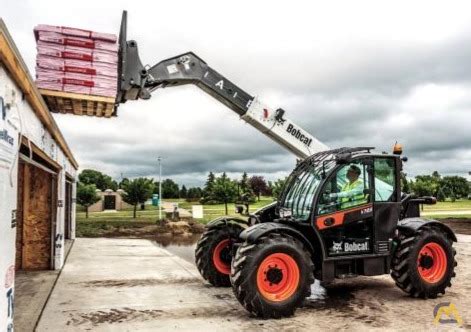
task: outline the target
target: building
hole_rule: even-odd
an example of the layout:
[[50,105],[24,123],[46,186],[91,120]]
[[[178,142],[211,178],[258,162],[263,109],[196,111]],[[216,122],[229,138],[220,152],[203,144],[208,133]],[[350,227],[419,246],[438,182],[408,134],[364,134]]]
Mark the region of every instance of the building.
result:
[[110,190],[112,189],[108,189],[104,191],[97,190],[97,195],[100,196],[100,200],[94,204],[89,207],[89,212],[101,212],[107,210],[115,210],[119,211],[128,208],[132,208],[132,206],[124,201],[122,197],[123,190],[119,189],[116,191]]
[[13,308],[15,292],[15,273],[19,270],[34,270],[61,269],[64,262],[66,240],[75,238],[75,200],[77,163],[65,140],[50,113],[2,20],[0,19],[0,238],[0,285],[0,331],[11,331],[13,327]]

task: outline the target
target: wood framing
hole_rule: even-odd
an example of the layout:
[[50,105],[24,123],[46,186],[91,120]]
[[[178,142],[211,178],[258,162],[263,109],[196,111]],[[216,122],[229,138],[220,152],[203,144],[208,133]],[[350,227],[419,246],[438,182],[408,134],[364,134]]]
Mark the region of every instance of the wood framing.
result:
[[38,89],[49,107],[50,111],[58,113],[68,113],[78,115],[84,115],[102,117],[110,117],[115,115],[114,109],[115,103],[115,99],[113,98],[88,95],[65,92],[41,89]]
[[21,144],[25,147],[29,149],[31,147],[33,153],[37,155],[48,163],[49,163],[51,167],[55,169],[58,173],[62,167],[57,162],[53,160],[43,151],[34,143],[30,141],[25,137],[23,135],[21,142]]

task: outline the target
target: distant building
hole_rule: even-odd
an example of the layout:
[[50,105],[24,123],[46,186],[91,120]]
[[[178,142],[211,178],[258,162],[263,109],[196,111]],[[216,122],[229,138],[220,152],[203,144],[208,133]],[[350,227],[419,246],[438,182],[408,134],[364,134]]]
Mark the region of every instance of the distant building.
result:
[[107,189],[104,191],[97,190],[97,195],[100,195],[100,200],[94,204],[89,207],[89,212],[101,212],[107,210],[115,210],[119,211],[127,208],[131,208],[133,206],[123,201],[122,194],[125,192],[121,189],[116,190],[118,191],[114,191],[110,189]]

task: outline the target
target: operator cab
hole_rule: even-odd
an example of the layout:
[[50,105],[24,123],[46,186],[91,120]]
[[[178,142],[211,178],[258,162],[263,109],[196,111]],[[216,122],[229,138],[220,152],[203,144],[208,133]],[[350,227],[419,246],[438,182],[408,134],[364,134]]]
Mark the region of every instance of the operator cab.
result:
[[[278,207],[281,215],[290,216],[284,220],[300,227],[309,225],[311,229],[311,236],[319,239],[319,246],[323,254],[323,260],[327,262],[349,259],[358,256],[376,258],[384,263],[378,265],[386,268],[386,262],[382,257],[389,255],[400,212],[400,170],[402,170],[402,161],[398,155],[378,154],[371,153],[372,148],[343,148],[317,153],[300,163],[289,177]],[[356,263],[351,260],[346,274],[353,273],[352,266]],[[367,273],[362,265],[361,274]],[[353,269],[357,273],[359,267]],[[377,272],[386,273],[382,270]]]

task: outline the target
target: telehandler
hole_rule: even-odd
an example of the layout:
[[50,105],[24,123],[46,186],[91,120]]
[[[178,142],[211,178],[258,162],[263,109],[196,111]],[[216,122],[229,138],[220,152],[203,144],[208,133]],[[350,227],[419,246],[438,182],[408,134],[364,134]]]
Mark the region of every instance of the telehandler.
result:
[[330,149],[286,117],[283,109],[271,109],[208,66],[203,60],[191,52],[164,60],[151,67],[143,66],[140,60],[136,41],[126,39],[127,15],[124,11],[120,32],[119,69],[117,107],[128,100],[147,99],[155,89],[186,84],[195,84],[237,113],[245,121],[296,155],[300,160],[289,177],[279,200],[255,212],[248,218],[221,217],[209,223],[196,248],[196,264],[203,278],[215,286],[231,286],[239,302],[252,314],[266,318],[278,318],[292,315],[310,293],[310,287],[315,278],[325,282],[340,278],[390,274],[399,288],[414,297],[433,298],[445,292],[455,274],[455,250],[452,245],[458,240],[450,228],[436,221],[421,218],[419,204],[435,204],[435,197],[414,198],[410,195],[401,193],[400,177],[405,157],[401,157],[402,147],[396,144],[394,154],[375,153],[368,147]]

